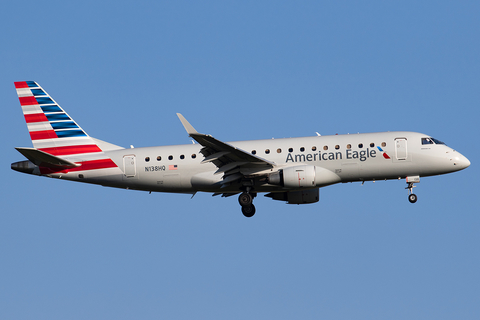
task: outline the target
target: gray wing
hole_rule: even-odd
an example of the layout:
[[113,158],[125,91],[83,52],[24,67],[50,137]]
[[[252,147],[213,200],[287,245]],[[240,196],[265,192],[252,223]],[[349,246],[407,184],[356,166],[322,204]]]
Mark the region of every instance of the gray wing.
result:
[[251,175],[261,171],[275,167],[275,163],[259,157],[232,145],[221,141],[209,135],[198,133],[193,127],[181,114],[177,113],[177,115],[185,128],[188,134],[203,147],[200,151],[205,157],[202,163],[206,163],[211,162],[216,165],[218,169],[215,173],[216,174],[224,173],[223,179],[224,185],[240,179],[247,175]]

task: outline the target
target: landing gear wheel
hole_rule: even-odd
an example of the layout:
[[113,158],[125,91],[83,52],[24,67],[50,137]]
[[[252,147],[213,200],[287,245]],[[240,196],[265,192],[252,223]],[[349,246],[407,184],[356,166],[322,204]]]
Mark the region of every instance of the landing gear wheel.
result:
[[242,212],[245,217],[249,218],[253,216],[255,214],[256,210],[254,205],[252,204],[248,206],[242,206]]
[[416,195],[412,193],[412,195],[411,193],[408,197],[409,202],[411,203],[415,203],[417,201],[417,197]]
[[407,188],[405,189],[408,189],[409,193],[408,199],[410,203],[415,203],[417,200],[417,196],[411,192],[415,186],[414,187],[414,183],[418,183],[420,181],[420,177],[418,176],[414,176],[412,177],[408,177],[406,178],[407,182]]
[[251,206],[253,201],[253,198],[251,194],[246,192],[244,192],[241,194],[240,195],[238,199],[239,203],[242,207],[248,206]]

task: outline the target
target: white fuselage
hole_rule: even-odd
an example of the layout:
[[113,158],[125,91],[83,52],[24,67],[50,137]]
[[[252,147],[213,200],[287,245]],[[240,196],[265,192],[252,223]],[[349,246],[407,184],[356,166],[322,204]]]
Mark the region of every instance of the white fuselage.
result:
[[15,87],[34,148],[19,147],[15,148],[29,160],[12,163],[11,168],[20,172],[112,187],[147,191],[183,193],[209,192],[227,197],[236,194],[243,213],[246,217],[252,217],[256,210],[252,200],[260,193],[266,193],[267,197],[292,204],[314,203],[319,201],[319,188],[342,182],[395,179],[406,179],[410,202],[415,203],[418,197],[411,191],[422,176],[439,175],[464,169],[470,165],[469,160],[440,141],[424,134],[412,132],[389,132],[230,142],[226,143],[207,134],[199,133],[182,114],[176,113],[187,133],[197,144],[125,149],[90,137],[36,81],[16,81]]
[[[276,164],[276,168],[264,171],[265,175],[279,169],[301,165],[315,166],[317,177],[316,188],[340,182],[393,179],[403,179],[410,176],[428,176],[448,173],[467,168],[470,163],[464,156],[443,144],[422,144],[422,139],[429,135],[412,132],[384,132],[374,133],[306,137],[230,142],[229,144]],[[198,144],[136,148],[105,151],[105,155],[112,160],[118,167],[95,170],[46,174],[52,177],[122,188],[160,192],[194,193],[199,191],[210,192],[236,192],[239,188],[234,184],[220,189],[223,174],[215,174],[218,168],[213,163],[201,163],[204,158],[200,151],[203,147]],[[259,179],[254,186],[255,192],[268,192],[285,191],[284,187],[270,184],[264,180]],[[81,160],[76,155],[64,158],[78,163],[88,159],[88,155],[83,155]],[[248,171],[241,174],[248,175]]]

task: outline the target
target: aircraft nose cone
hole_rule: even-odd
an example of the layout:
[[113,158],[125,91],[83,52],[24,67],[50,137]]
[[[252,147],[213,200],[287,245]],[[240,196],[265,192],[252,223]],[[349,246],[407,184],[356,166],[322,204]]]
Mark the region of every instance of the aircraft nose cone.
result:
[[464,169],[470,166],[471,163],[470,162],[467,158],[459,153],[457,153],[453,160],[454,160],[454,165],[458,167],[459,170]]

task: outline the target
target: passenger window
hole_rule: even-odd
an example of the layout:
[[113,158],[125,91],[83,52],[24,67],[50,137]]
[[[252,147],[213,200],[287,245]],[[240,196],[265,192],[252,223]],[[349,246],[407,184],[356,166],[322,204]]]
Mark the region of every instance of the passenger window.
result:
[[302,146],[300,149],[301,152],[304,152],[305,150],[304,146],[303,148]]
[[289,152],[293,152],[293,148],[289,148],[288,150]]
[[371,148],[375,147],[375,144],[374,143],[370,143],[370,147],[373,147]]
[[382,142],[381,146],[384,147],[386,147],[386,142]]
[[328,146],[324,146],[323,149],[323,150],[327,151],[325,150],[328,150]]
[[347,144],[346,148],[347,146],[347,149],[351,149],[351,144]]
[[336,145],[335,148],[337,150],[341,147],[338,145]]
[[256,154],[256,150],[252,150],[251,154],[252,153],[254,156]]
[[150,157],[146,157],[145,160],[147,162],[151,161],[150,160]]
[[279,147],[277,150],[277,153],[281,153],[281,149]]
[[168,159],[171,160],[173,160],[173,156],[171,155],[169,155]]
[[361,143],[359,144],[358,145],[359,148],[363,148],[363,144]]
[[317,150],[316,146],[313,146],[312,149],[312,151],[316,151]]
[[196,158],[196,154],[192,154],[191,156],[193,160],[194,159]]
[[184,160],[183,159],[186,157],[184,155],[180,155],[180,159]]
[[157,156],[157,161],[161,161],[161,156]]
[[269,154],[270,152],[269,148],[268,150],[267,148],[265,151],[266,154]]

